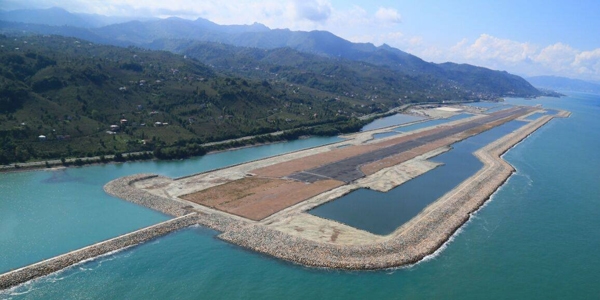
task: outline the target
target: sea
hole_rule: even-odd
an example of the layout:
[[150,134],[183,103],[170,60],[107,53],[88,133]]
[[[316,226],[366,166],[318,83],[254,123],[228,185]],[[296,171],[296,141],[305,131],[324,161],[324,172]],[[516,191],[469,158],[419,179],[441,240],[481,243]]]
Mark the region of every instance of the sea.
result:
[[[304,267],[253,252],[219,240],[215,231],[200,226],[190,227],[140,245],[90,260],[58,272],[0,292],[0,299],[600,299],[600,95],[570,93],[563,98],[506,99],[505,105],[541,105],[546,108],[572,111],[572,117],[554,119],[507,152],[503,157],[517,170],[443,247],[422,261],[411,266],[377,271],[346,271]],[[172,177],[183,176],[246,161],[340,141],[338,137],[314,138],[218,153],[181,161],[154,161],[90,166],[57,170],[42,170],[0,174],[0,273],[4,272],[143,227],[166,220],[168,216],[107,195],[102,190],[103,185],[114,178],[137,173],[155,173]]]

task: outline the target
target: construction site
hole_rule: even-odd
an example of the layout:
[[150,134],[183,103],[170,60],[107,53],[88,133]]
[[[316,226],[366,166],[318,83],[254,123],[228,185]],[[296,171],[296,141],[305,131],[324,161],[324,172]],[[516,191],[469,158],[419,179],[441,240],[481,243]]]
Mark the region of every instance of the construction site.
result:
[[[467,106],[455,106],[421,110],[416,112],[433,118],[446,118],[466,109],[471,114],[463,119],[401,133],[380,139],[372,138],[377,134],[389,132],[395,128],[385,128],[343,136],[345,140],[341,142],[175,179],[152,175],[138,177],[134,180],[123,179],[122,184],[142,198],[156,197],[172,203],[180,209],[180,215],[194,213],[211,220],[202,224],[223,232],[219,238],[247,248],[298,263],[312,266],[357,269],[368,269],[392,267],[413,263],[432,253],[448,239],[469,217],[513,172],[513,168],[499,156],[554,117],[569,117],[569,112],[562,111],[550,114],[539,107],[523,107],[513,106],[493,112]],[[387,235],[379,235],[332,220],[309,214],[310,210],[362,188],[386,192],[441,165],[429,159],[451,149],[453,144],[514,120],[522,121],[525,125],[477,151],[474,155],[483,163],[483,168],[425,208],[413,218]],[[114,193],[127,200],[127,195]]]
[[[382,269],[415,263],[439,249],[510,176],[515,170],[500,156],[552,119],[559,117],[568,117],[571,113],[564,111],[547,111],[539,107],[511,106],[494,112],[462,105],[427,109],[412,112],[437,119],[448,118],[465,109],[469,114],[464,118],[430,126],[424,122],[422,128],[405,131],[397,125],[343,136],[344,140],[333,144],[307,149],[179,178],[169,178],[153,174],[140,174],[119,178],[106,184],[104,188],[107,193],[177,218],[144,229],[4,274],[0,279],[10,286],[50,273],[82,260],[133,245],[187,226],[197,224],[218,230],[220,239],[248,249],[307,266],[346,269]],[[450,150],[453,144],[513,121],[521,122],[518,128],[501,136],[472,153],[483,166],[471,176],[427,205],[415,215],[388,234],[381,235],[330,219],[319,217],[309,211],[359,189],[387,192],[442,165],[430,159]],[[384,133],[392,135],[381,138],[373,137]]]

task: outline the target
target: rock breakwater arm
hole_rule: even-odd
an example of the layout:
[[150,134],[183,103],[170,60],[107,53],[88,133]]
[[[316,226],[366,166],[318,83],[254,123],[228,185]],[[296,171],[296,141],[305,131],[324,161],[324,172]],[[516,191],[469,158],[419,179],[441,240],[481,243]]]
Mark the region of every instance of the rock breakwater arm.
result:
[[43,276],[53,273],[88,259],[96,257],[115,251],[130,247],[150,240],[155,238],[192,225],[197,224],[197,214],[193,213],[151,226],[108,240],[86,247],[46,260],[15,270],[0,275],[0,289],[5,289],[28,281]]
[[478,150],[475,154],[485,165],[481,170],[425,209],[417,216],[380,242],[358,245],[338,245],[313,241],[279,231],[273,228],[256,224],[238,228],[221,234],[219,238],[250,249],[286,260],[308,266],[345,269],[378,269],[394,267],[415,263],[439,249],[470,217],[510,176],[514,170],[512,166],[502,159],[501,155],[550,120],[553,116],[544,116],[522,128]]
[[132,186],[135,182],[148,179],[159,177],[159,175],[153,174],[138,174],[130,176],[122,177],[111,181],[104,186],[104,190],[109,194],[146,207],[159,211],[168,215],[178,217],[189,213],[188,207],[182,203],[158,196],[141,189],[136,188]]

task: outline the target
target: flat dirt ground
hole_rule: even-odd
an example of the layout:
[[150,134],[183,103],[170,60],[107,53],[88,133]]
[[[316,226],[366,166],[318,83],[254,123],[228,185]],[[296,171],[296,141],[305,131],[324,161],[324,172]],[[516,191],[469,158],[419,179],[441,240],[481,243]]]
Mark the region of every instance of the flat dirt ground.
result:
[[[284,209],[345,184],[342,178],[348,172],[355,172],[357,168],[364,175],[371,175],[385,168],[391,167],[438,148],[445,147],[461,139],[498,125],[524,114],[526,110],[521,109],[519,112],[509,111],[497,113],[502,119],[491,120],[484,124],[474,123],[474,127],[461,131],[450,133],[446,136],[414,148],[391,154],[373,161],[370,158],[366,164],[351,159],[369,153],[392,146],[408,142],[423,137],[435,135],[456,127],[445,125],[423,131],[362,145],[351,146],[279,163],[249,171],[255,176],[242,178],[196,192],[181,196],[180,198],[256,221],[261,220]],[[318,177],[318,180],[292,180],[284,177],[299,171],[310,171],[314,168],[338,162],[345,162],[355,169],[347,168],[341,170],[341,177],[329,176],[324,176],[318,172],[314,174],[309,172],[308,176]]]
[[328,152],[321,153],[302,158],[280,163],[274,165],[252,170],[251,173],[262,176],[269,177],[282,177],[290,175],[293,173],[310,169],[351,157],[355,156],[379,149],[381,147],[375,143],[370,145],[364,145],[354,146],[332,150]]
[[198,192],[181,196],[180,198],[250,219],[258,221],[264,219],[270,215],[307,199],[344,184],[343,182],[334,180],[325,180],[310,184],[290,180],[266,178],[249,177],[234,181]]
[[[257,169],[251,171],[253,174],[265,177],[272,177],[277,178],[287,176],[300,171],[304,171],[348,158],[363,154],[408,141],[442,131],[444,128],[434,128],[420,132],[389,139],[370,144],[347,147],[313,155]],[[414,153],[406,154],[398,160],[397,156],[395,160],[389,160],[389,162],[394,162],[381,167],[374,167],[377,163],[372,164],[363,170],[367,176],[385,167],[397,164],[429,151],[420,149],[418,151],[414,151]],[[434,149],[443,144],[438,142],[434,148],[430,147],[427,149]]]

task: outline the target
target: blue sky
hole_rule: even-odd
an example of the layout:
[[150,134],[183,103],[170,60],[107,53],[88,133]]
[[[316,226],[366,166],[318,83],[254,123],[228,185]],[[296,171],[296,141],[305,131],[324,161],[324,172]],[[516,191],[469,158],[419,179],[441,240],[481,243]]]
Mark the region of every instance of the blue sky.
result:
[[488,34],[497,37],[542,44],[552,44],[558,42],[566,43],[578,48],[600,48],[600,18],[600,1],[542,1],[538,0],[518,1],[513,0],[493,1],[467,1],[463,0],[453,1],[426,0],[420,1],[337,1],[330,2],[334,6],[350,8],[353,4],[361,6],[371,13],[375,13],[379,7],[395,8],[402,16],[402,23],[398,28],[404,32],[445,43],[455,43],[465,38],[475,38],[482,34]]
[[452,1],[430,0],[413,1],[323,0],[205,0],[201,1],[179,0],[20,0],[1,0],[5,9],[62,7],[73,12],[97,13],[106,15],[177,16],[190,19],[202,17],[220,24],[250,24],[254,22],[262,23],[272,28],[289,28],[293,30],[326,30],[354,42],[369,42],[379,45],[385,43],[418,56],[428,61],[468,63],[507,71],[525,76],[544,75],[557,75],[600,82],[600,0],[557,1],[521,0],[486,1],[458,0]]

